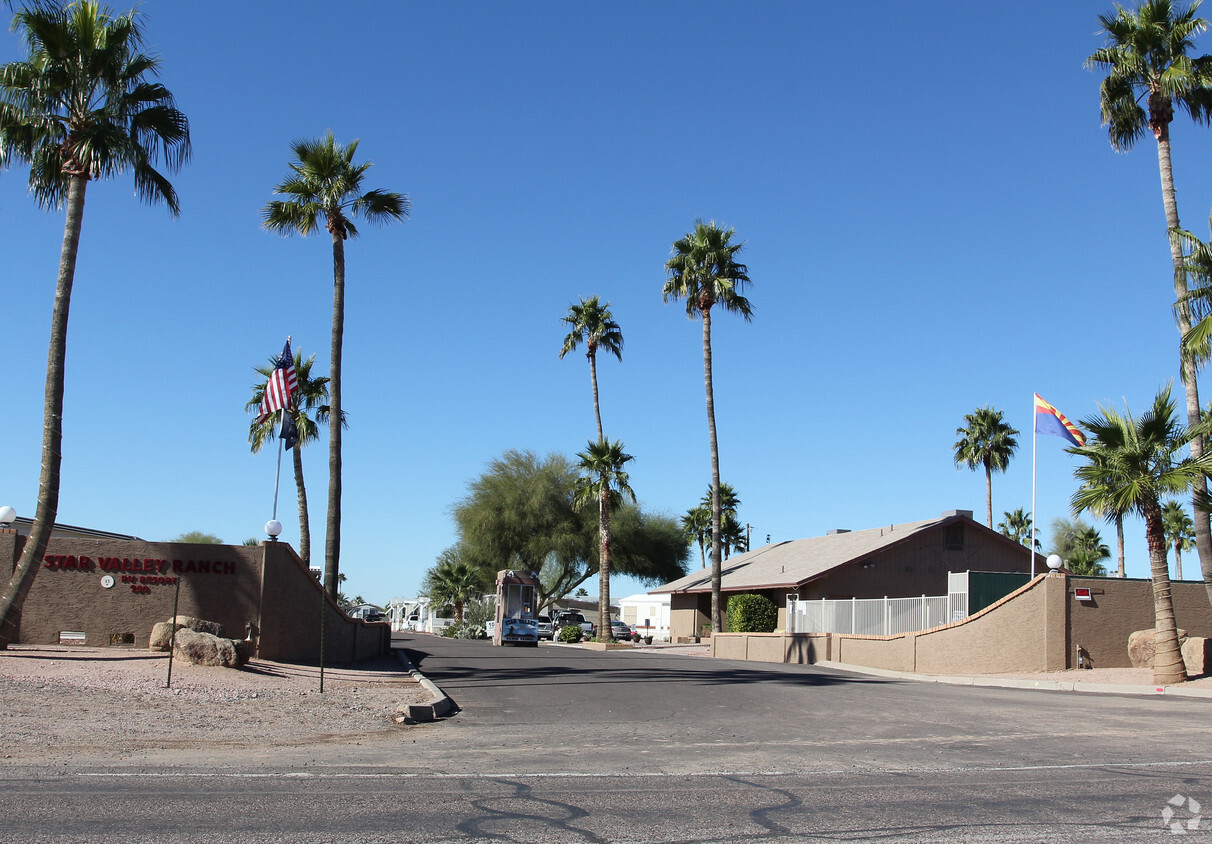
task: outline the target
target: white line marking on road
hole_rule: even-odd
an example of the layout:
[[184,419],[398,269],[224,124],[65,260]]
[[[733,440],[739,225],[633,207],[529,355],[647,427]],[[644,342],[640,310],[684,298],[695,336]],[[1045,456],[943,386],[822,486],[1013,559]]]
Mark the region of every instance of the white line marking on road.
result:
[[[76,775],[82,778],[176,778],[186,776],[193,778],[254,779],[267,778],[316,779],[518,779],[637,778],[667,778],[671,776],[696,778],[742,776],[756,777],[819,776],[850,774],[880,774],[892,769],[862,770],[852,768],[820,771],[708,771],[677,773],[661,772],[597,773],[576,772],[488,773],[392,772],[235,772],[158,771],[154,772],[82,772]],[[907,772],[948,774],[1014,772],[1026,771],[1107,768],[1142,768],[1211,765],[1212,760],[1193,760],[1189,761],[1113,762],[1002,767],[995,766],[953,769],[903,769]]]

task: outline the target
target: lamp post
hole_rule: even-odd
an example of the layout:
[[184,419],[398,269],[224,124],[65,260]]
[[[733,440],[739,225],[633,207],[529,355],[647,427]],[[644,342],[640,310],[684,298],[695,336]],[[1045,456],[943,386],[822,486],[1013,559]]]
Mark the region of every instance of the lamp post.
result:
[[0,529],[11,529],[13,523],[16,517],[16,511],[12,506],[0,506]]
[[1055,572],[1059,570],[1063,564],[1063,561],[1060,555],[1052,554],[1047,557],[1046,561],[1047,565],[1051,572]]
[[265,524],[264,529],[265,533],[269,536],[270,541],[276,542],[283,529],[281,522],[275,519],[271,519]]

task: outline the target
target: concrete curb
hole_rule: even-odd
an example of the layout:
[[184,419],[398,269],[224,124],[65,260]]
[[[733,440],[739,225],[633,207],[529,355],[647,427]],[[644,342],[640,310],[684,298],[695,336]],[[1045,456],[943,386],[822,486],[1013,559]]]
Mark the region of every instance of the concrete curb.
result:
[[407,718],[415,722],[431,722],[448,714],[456,708],[452,700],[435,684],[414,667],[406,655],[403,648],[393,648],[393,652],[401,663],[404,670],[426,690],[431,696],[430,702],[425,704],[409,704],[404,709],[404,713]]
[[1181,686],[1161,686],[1130,684],[1112,684],[1068,681],[1035,680],[1023,678],[1005,678],[993,676],[963,676],[929,675],[887,670],[830,661],[821,661],[814,664],[819,666],[854,673],[894,679],[961,685],[1091,693],[1149,696],[1164,696],[1212,699],[1212,688],[1188,688]]

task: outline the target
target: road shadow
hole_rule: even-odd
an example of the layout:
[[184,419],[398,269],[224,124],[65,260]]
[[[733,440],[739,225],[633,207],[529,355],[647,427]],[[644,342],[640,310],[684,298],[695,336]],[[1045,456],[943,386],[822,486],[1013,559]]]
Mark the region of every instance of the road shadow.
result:
[[551,652],[528,649],[484,649],[468,650],[464,661],[420,647],[406,645],[401,648],[413,665],[435,683],[455,686],[465,683],[483,687],[522,684],[529,686],[583,684],[683,683],[704,686],[753,686],[762,684],[798,688],[844,685],[883,685],[900,683],[894,679],[855,675],[806,665],[784,664],[768,668],[755,667],[750,663],[699,657],[652,655],[615,655],[592,652],[564,651],[570,655],[557,660],[550,657]]

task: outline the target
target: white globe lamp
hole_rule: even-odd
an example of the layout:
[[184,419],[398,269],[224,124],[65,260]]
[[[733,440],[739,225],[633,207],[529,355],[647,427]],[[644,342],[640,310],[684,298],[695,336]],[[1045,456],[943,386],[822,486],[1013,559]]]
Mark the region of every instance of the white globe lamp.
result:
[[1060,569],[1063,564],[1063,561],[1060,555],[1054,554],[1048,556],[1046,561],[1049,569],[1054,572]]
[[0,506],[0,527],[6,528],[10,527],[16,517],[16,512],[13,507],[5,505],[6,506]]
[[264,529],[265,533],[269,536],[271,541],[277,541],[278,536],[282,533],[283,527],[280,521],[272,519],[265,524]]

